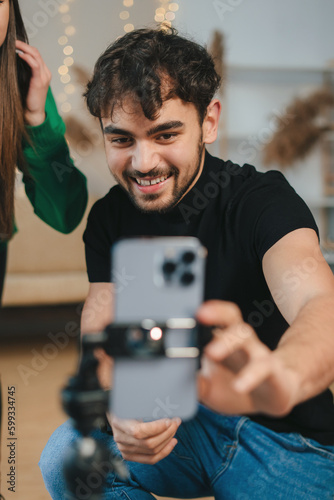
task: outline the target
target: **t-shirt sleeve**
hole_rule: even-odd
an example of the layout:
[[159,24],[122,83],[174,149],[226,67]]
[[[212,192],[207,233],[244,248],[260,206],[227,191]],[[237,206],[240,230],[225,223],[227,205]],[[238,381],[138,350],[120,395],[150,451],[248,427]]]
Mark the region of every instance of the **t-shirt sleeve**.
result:
[[89,282],[111,282],[110,255],[110,251],[112,243],[112,238],[110,232],[110,226],[108,226],[108,217],[106,217],[106,210],[105,208],[106,202],[104,198],[94,204],[87,219],[87,225],[83,237],[85,245],[86,266]]
[[248,241],[252,246],[251,251],[255,251],[260,261],[268,250],[278,241],[287,234],[297,229],[304,228],[311,228],[319,235],[317,226],[313,216],[306,204],[296,192],[281,173],[276,171],[271,171],[248,180],[240,191],[234,202],[236,208],[236,223],[240,231],[239,235],[248,235],[243,241]]

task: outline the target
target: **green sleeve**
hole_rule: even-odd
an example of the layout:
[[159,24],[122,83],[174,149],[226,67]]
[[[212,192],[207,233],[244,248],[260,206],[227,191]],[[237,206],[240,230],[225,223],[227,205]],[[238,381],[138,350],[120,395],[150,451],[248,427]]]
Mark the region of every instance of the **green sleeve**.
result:
[[23,176],[26,193],[36,213],[42,220],[55,229],[63,233],[69,233],[79,224],[83,216],[87,203],[88,196],[87,192],[86,177],[75,167],[70,155],[68,146],[64,137],[65,129],[65,124],[58,113],[56,105],[50,89],[49,89],[46,101],[46,120],[40,125],[35,127],[27,126],[29,141],[24,141],[23,151],[26,164],[23,169],[29,172]]

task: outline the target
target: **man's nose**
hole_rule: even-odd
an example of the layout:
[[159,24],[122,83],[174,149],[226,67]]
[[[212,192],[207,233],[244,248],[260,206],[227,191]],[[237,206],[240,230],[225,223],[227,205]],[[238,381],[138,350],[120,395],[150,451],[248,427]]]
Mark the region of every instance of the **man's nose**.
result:
[[145,142],[139,143],[139,141],[133,151],[132,158],[132,168],[144,174],[148,173],[156,167],[158,166],[160,159],[159,155],[154,145]]

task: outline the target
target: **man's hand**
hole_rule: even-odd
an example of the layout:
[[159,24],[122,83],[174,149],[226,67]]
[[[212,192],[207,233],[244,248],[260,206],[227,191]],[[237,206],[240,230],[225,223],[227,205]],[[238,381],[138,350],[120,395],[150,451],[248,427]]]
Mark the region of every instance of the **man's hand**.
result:
[[129,461],[133,461],[146,464],[154,464],[169,455],[177,443],[177,441],[174,436],[181,422],[180,418],[170,419],[162,419],[150,422],[142,422],[134,420],[126,420],[120,419],[114,416],[109,416],[110,423],[112,427],[114,439],[124,459]]
[[235,304],[221,301],[209,301],[201,306],[196,317],[202,323],[208,325],[217,325],[214,331],[215,337],[205,348],[202,363],[202,368],[198,378],[199,399],[204,404],[215,411],[230,414],[264,413],[274,416],[282,416],[290,412],[295,403],[298,384],[294,373],[286,367],[278,356],[260,341],[251,326],[244,322],[239,308]]
[[45,63],[37,49],[21,41],[17,40],[16,43],[16,47],[19,51],[17,55],[30,66],[32,73],[26,103],[27,108],[25,114],[26,123],[32,126],[37,126],[43,123],[45,119],[45,105],[48,88],[51,80],[51,73]]

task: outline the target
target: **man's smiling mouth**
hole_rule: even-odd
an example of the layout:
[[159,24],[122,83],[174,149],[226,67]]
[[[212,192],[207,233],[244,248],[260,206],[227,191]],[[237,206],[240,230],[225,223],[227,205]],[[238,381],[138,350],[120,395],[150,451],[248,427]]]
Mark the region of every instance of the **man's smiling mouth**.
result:
[[138,185],[143,186],[148,186],[157,184],[162,182],[166,180],[169,176],[170,175],[165,175],[163,176],[162,176],[150,179],[142,179],[134,177],[133,179],[135,180]]

